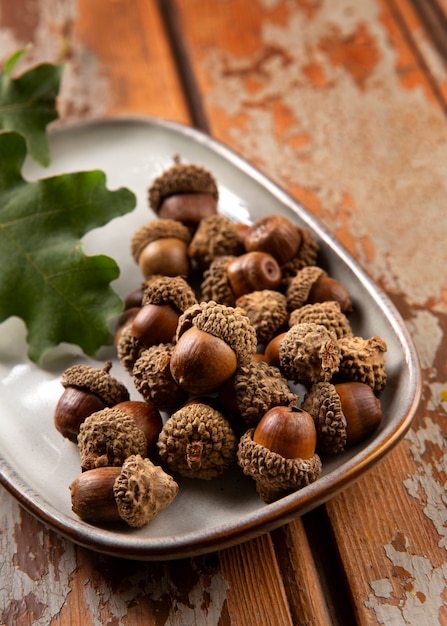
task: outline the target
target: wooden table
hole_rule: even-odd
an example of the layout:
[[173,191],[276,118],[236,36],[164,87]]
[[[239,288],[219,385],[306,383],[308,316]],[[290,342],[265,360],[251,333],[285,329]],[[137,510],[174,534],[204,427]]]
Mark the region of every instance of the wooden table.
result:
[[406,321],[420,354],[424,380],[423,399],[411,430],[389,456],[362,479],[316,510],[276,531],[229,549],[191,559],[163,562],[122,561],[83,549],[58,536],[24,511],[4,489],[0,489],[0,624],[72,625],[127,624],[250,626],[380,624],[430,626],[447,623],[447,478],[446,405],[447,301],[447,1],[441,0],[149,0],[4,0],[0,2],[0,61],[30,41],[34,48],[20,61],[19,72],[41,61],[67,62],[59,102],[61,122],[122,113],[149,114],[196,126],[233,148],[289,192],[324,222],[389,295]]

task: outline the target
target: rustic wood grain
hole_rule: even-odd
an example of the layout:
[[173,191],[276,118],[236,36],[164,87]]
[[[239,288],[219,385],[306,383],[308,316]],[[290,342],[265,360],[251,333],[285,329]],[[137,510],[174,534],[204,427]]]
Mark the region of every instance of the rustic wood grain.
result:
[[[442,19],[434,26],[427,7],[447,12],[446,0],[365,0],[252,0],[169,0],[175,20],[167,23],[164,2],[136,0],[56,0],[3,0],[0,7],[0,61],[31,41],[34,45],[17,70],[45,61],[67,63],[60,99],[61,122],[118,113],[147,113],[200,126],[243,155],[291,193],[325,223],[386,290],[406,320],[420,352],[424,376],[424,398],[412,429],[395,451],[365,477],[320,509],[276,532],[216,554],[165,563],[141,563],[102,556],[72,545],[23,511],[6,491],[0,489],[0,545],[1,549],[0,624],[43,625],[148,624],[158,626],[254,624],[340,624],[355,621],[363,626],[392,623],[425,626],[447,623],[446,440],[445,355],[447,351],[447,291],[438,267],[445,267],[447,130],[446,123],[447,81],[444,60]],[[310,525],[326,533],[321,547]],[[336,599],[338,592],[348,606],[343,613]],[[184,32],[185,39],[169,43],[169,37]]]
[[[319,3],[258,2],[249,20],[243,3],[236,0],[203,9],[203,21],[209,28],[201,29],[194,18],[199,3],[179,0],[214,134],[253,161],[321,218],[388,292],[407,321],[420,350],[426,379],[424,399],[412,431],[383,464],[327,505],[328,518],[348,584],[355,617],[362,624],[408,623],[413,624],[445,623],[446,568],[445,563],[445,445],[443,437],[445,412],[439,389],[445,379],[445,345],[446,313],[445,288],[430,268],[445,266],[443,255],[436,252],[426,268],[412,257],[421,242],[420,226],[402,231],[402,209],[407,216],[430,215],[424,222],[424,234],[438,252],[438,228],[447,229],[443,197],[446,190],[445,167],[447,160],[443,64],[412,2]],[[211,25],[214,21],[225,26],[216,34]],[[418,136],[419,147],[411,141]]]

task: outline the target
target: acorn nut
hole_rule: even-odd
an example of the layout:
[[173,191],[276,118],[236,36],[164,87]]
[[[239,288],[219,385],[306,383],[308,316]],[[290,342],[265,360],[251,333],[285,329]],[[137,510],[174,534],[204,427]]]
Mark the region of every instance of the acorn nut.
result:
[[59,399],[54,412],[54,423],[57,430],[66,438],[76,443],[80,427],[86,418],[93,413],[122,401],[129,399],[129,392],[125,386],[109,373],[113,362],[107,361],[102,369],[83,364],[72,366],[64,371],[61,378],[61,384],[65,388]]
[[160,457],[170,471],[177,472],[185,477],[209,480],[222,474],[235,459],[237,446],[237,439],[229,422],[223,414],[208,403],[197,401],[188,403],[179,409],[168,418],[159,436],[158,445]]
[[114,408],[106,408],[87,417],[80,427],[78,438],[78,449],[80,454],[82,472],[98,467],[107,466],[121,466],[126,458],[133,454],[139,454],[146,457],[147,449],[147,443],[145,433],[137,425],[134,419],[127,411]]
[[232,376],[238,366],[248,363],[255,352],[257,343],[256,332],[242,309],[224,306],[213,301],[208,301],[192,306],[183,313],[179,320],[176,337],[176,342],[171,355],[170,368],[172,377],[181,388],[193,394],[205,394],[216,390]]
[[175,480],[160,467],[138,455],[131,455],[126,459],[121,467],[101,467],[84,472],[75,479],[69,486],[71,497],[72,509],[82,520],[92,523],[113,523],[125,521],[130,527],[141,528],[147,524],[172,502],[178,492],[179,488]]
[[211,173],[203,167],[196,164],[183,164],[177,159],[173,166],[167,169],[153,181],[148,190],[148,200],[150,208],[157,214],[160,219],[173,219],[194,227],[203,219],[217,213],[217,203],[219,195],[217,184]]
[[143,275],[147,278],[152,275],[175,276],[188,276],[190,269],[190,263],[188,255],[188,247],[191,237],[189,229],[183,223],[170,219],[157,219],[139,228],[134,234],[131,241],[131,252],[134,259],[139,266]]
[[246,475],[254,479],[259,496],[268,504],[315,481],[321,473],[322,465],[319,455],[315,452],[316,432],[312,417],[307,412],[291,404],[289,407],[276,407],[269,410],[255,428],[251,428],[240,438],[237,455],[238,463]]
[[317,431],[317,446],[320,451],[327,454],[333,454],[343,451],[346,446],[354,445],[364,440],[375,432],[382,420],[382,412],[380,402],[369,385],[359,382],[350,382],[335,384],[328,382],[319,382],[312,386],[304,398],[302,407],[310,413],[314,419]]
[[244,244],[247,252],[254,251],[259,251],[266,252],[273,256],[277,261],[281,265],[291,260],[297,253],[301,244],[301,235],[299,229],[285,216],[273,214],[261,217],[254,222],[249,228],[244,238]]

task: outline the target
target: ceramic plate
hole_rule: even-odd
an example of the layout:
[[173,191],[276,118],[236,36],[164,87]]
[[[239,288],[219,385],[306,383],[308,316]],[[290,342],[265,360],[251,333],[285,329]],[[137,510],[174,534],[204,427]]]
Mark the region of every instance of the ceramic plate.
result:
[[82,545],[107,554],[138,559],[166,559],[190,556],[230,546],[269,531],[294,519],[330,498],[362,475],[395,446],[410,426],[420,395],[420,372],[417,355],[403,321],[393,305],[327,230],[289,196],[248,163],[218,142],[191,128],[150,118],[115,118],[51,132],[52,165],[44,171],[31,162],[25,165],[24,176],[30,180],[46,176],[83,170],[100,169],[106,173],[108,188],[128,187],[137,195],[137,206],[134,212],[88,234],[84,240],[84,251],[89,254],[105,253],[114,258],[120,266],[121,274],[114,287],[123,298],[141,283],[141,277],[129,251],[130,238],[136,229],[154,218],[147,206],[147,188],[154,177],[170,166],[175,155],[180,155],[182,161],[202,164],[214,174],[220,189],[219,211],[235,220],[248,223],[265,214],[282,213],[311,231],[321,246],[320,264],[348,287],[356,310],[350,318],[355,334],[365,337],[381,335],[387,343],[387,385],[381,397],[384,418],[381,427],[370,440],[331,459],[323,459],[324,472],[315,483],[270,505],[263,503],[257,495],[253,482],[235,467],[213,481],[181,480],[179,493],[171,505],[143,529],[104,528],[86,524],[72,513],[68,485],[80,473],[77,447],[61,437],[53,425],[53,410],[61,393],[60,376],[65,368],[77,362],[102,367],[106,358],[114,358],[112,373],[129,387],[133,399],[142,399],[134,390],[130,377],[115,358],[113,348],[104,349],[97,359],[86,358],[73,346],[59,346],[43,369],[31,364],[26,357],[25,331],[21,321],[12,317],[0,326],[0,480],[25,508],[59,533]]

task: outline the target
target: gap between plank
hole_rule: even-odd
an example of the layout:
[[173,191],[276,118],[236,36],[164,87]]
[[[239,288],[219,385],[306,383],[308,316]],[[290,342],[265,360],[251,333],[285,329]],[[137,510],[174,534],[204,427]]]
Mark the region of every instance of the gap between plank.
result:
[[[331,526],[324,506],[320,506],[305,514],[301,518],[322,589],[331,618],[333,626],[354,626],[358,624],[353,608],[353,602],[346,577],[336,545]],[[272,539],[280,571],[285,573],[289,570],[287,545],[284,528],[280,528],[271,532]],[[287,585],[285,580],[286,592],[287,594]]]
[[210,135],[210,124],[204,108],[202,96],[197,82],[190,58],[190,55],[181,21],[181,15],[175,0],[158,0],[159,9],[164,23],[178,72],[193,125],[198,129]]
[[[447,114],[447,102],[420,50],[412,35],[412,34],[399,8],[394,0],[387,0],[388,6],[405,39],[426,77],[435,97],[444,113]],[[421,18],[426,29],[427,25],[426,19],[422,19],[421,13],[418,10],[422,3],[429,0],[409,0],[411,4]],[[427,15],[426,10],[423,14]],[[430,30],[427,33],[432,34]]]

